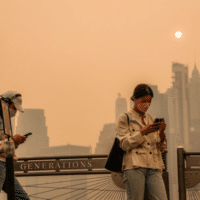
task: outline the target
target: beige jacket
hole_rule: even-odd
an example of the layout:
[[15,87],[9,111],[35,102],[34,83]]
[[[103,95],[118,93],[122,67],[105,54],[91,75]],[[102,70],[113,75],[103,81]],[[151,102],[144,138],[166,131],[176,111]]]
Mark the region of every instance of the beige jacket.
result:
[[[162,170],[166,168],[165,167],[162,158],[161,152],[164,152],[166,148],[167,144],[166,140],[162,143],[161,148],[162,149],[158,149],[156,143],[160,143],[159,131],[154,132],[147,135],[142,136],[140,130],[141,128],[145,127],[142,123],[138,113],[136,111],[132,110],[131,111],[127,113],[129,116],[129,127],[128,125],[127,118],[126,114],[122,114],[119,117],[116,130],[117,130],[117,136],[120,141],[120,145],[121,147],[125,152],[124,156],[123,157],[123,163],[122,170],[125,170],[139,167],[152,168],[159,169],[162,174]],[[154,120],[154,117],[147,113],[145,113],[145,117],[144,120],[146,124],[152,124]]]

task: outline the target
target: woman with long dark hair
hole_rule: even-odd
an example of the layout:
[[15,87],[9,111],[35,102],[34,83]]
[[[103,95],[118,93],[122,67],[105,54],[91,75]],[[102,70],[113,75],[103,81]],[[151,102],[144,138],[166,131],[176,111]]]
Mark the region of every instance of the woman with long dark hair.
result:
[[123,164],[122,168],[123,174],[123,180],[125,184],[128,198],[128,200],[144,200],[144,192],[146,189],[148,196],[148,200],[167,200],[167,196],[164,183],[162,176],[162,171],[165,167],[163,162],[161,153],[165,151],[166,145],[166,136],[164,132],[166,125],[164,121],[156,123],[154,123],[154,117],[147,113],[148,108],[150,107],[153,96],[153,92],[151,88],[146,84],[140,84],[135,87],[131,100],[134,102],[134,107],[128,112],[129,120],[129,124],[128,126],[126,114],[120,114],[117,125],[117,136],[120,142],[120,146],[125,152],[123,158]]

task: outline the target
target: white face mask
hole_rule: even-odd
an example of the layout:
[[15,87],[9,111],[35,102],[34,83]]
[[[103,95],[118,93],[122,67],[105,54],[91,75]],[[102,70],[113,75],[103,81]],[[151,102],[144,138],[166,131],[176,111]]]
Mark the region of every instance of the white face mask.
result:
[[11,108],[9,110],[10,114],[10,118],[15,116],[17,111],[18,110],[15,110]]

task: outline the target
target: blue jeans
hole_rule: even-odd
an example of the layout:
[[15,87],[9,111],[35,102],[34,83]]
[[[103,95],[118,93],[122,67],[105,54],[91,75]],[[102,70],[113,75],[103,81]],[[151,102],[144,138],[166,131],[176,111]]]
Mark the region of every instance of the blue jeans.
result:
[[[15,200],[30,200],[26,192],[25,192],[20,184],[16,178],[14,176],[15,190]],[[7,193],[8,191],[5,184],[6,180],[6,171],[5,162],[0,161],[0,191],[2,190]]]
[[165,187],[163,179],[161,173],[158,169],[144,168],[139,167],[134,169],[126,170],[123,173],[123,181],[124,181],[127,193],[128,200],[144,200],[144,192],[146,189],[148,196],[148,200],[167,200],[167,196]]

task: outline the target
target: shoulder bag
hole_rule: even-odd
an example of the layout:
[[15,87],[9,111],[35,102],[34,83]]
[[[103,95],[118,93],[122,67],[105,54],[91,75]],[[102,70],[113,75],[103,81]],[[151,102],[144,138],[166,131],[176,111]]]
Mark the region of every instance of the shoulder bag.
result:
[[[118,138],[116,136],[112,147],[110,152],[108,156],[107,163],[106,161],[105,167],[106,169],[112,172],[122,172],[122,166],[124,150],[120,148],[120,143]],[[127,113],[125,113],[127,116],[127,120],[129,126],[129,117]]]

